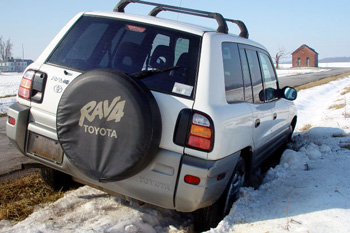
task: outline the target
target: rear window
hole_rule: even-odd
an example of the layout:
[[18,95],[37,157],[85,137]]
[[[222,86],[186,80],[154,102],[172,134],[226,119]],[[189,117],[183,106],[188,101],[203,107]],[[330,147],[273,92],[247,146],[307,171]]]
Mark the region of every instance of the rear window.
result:
[[117,69],[132,75],[146,71],[150,71],[161,70],[162,72],[142,77],[142,81],[152,90],[184,97],[189,98],[193,98],[194,87],[197,71],[200,42],[200,37],[198,36],[174,30],[151,25],[116,19],[87,16],[83,16],[70,30],[50,56],[47,63],[83,72],[89,70],[99,68],[106,68]]

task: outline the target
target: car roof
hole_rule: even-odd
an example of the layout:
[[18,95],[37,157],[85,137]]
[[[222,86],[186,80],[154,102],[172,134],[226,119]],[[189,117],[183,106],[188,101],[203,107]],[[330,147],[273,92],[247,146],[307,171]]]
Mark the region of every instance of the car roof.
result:
[[241,43],[251,45],[262,48],[262,49],[267,50],[264,46],[252,40],[244,38],[232,33],[224,34],[226,33],[218,33],[215,29],[193,24],[180,21],[176,21],[174,20],[151,16],[146,15],[148,16],[127,13],[113,12],[91,11],[93,12],[83,12],[83,15],[88,15],[92,16],[105,17],[135,21],[149,24],[171,28],[177,30],[183,31],[201,36],[205,33],[209,33],[217,36],[221,36],[232,42]]
[[99,12],[95,11],[93,12],[84,12],[84,15],[101,16],[106,17],[123,19],[128,20],[132,20],[155,25],[167,27],[172,28],[178,30],[185,31],[190,33],[199,35],[203,35],[203,33],[211,31],[213,32],[217,31],[215,29],[209,28],[202,26],[197,25],[184,22],[167,19],[161,18],[160,17],[148,16],[139,15],[126,13],[112,12]]

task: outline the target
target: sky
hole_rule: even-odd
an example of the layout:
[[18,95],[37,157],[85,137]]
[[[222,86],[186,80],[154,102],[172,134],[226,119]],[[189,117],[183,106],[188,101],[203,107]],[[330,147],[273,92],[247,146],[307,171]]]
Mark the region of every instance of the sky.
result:
[[[269,0],[175,0],[152,0],[155,2],[221,13],[223,17],[242,20],[248,27],[250,38],[264,45],[269,51],[272,57],[281,49],[291,53],[303,44],[306,44],[317,51],[320,59],[328,57],[339,57],[350,56],[350,32],[349,28],[350,22],[349,12],[350,6],[350,1],[346,0],[327,1],[323,0],[295,0],[291,1]],[[77,13],[85,11],[112,11],[118,0],[93,1],[89,0],[62,0],[58,1],[48,0],[0,0],[0,34],[3,40],[10,39],[14,45],[13,56],[21,58],[24,53],[24,58],[35,60],[64,25]],[[190,17],[173,13],[164,12],[159,14],[159,17],[174,19],[181,21],[192,22],[206,26],[216,28],[215,20],[204,19],[196,17]],[[140,4],[131,4],[126,8],[126,12],[146,15],[153,8],[148,6],[136,6]],[[230,31],[238,35],[238,28],[233,25],[229,26]],[[290,53],[285,60],[291,60]]]

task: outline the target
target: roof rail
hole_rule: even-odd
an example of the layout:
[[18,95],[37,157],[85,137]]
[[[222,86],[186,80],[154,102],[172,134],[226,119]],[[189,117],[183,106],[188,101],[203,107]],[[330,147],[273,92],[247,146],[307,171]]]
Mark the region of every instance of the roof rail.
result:
[[150,16],[156,16],[162,11],[168,11],[196,16],[202,17],[211,18],[216,20],[218,24],[217,32],[228,34],[228,29],[226,21],[231,22],[237,24],[241,31],[239,35],[241,37],[248,38],[249,34],[247,28],[243,22],[238,20],[226,19],[219,13],[210,12],[197,10],[188,8],[179,7],[168,5],[149,2],[145,1],[137,0],[121,0],[115,7],[113,10],[115,12],[124,12],[126,6],[130,3],[139,3],[141,4],[155,6],[155,8],[151,11],[149,13]]

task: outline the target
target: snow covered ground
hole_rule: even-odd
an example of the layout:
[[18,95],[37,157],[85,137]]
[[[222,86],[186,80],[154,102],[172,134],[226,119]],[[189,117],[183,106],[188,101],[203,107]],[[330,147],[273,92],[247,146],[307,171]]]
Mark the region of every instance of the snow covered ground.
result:
[[[320,63],[318,64],[319,68],[333,68],[337,67],[341,68],[350,67],[350,62],[331,62],[329,63]],[[282,69],[287,69],[292,68],[292,64],[290,63],[286,64],[279,64],[279,67]]]
[[344,88],[350,87],[350,77],[324,85],[299,92],[298,98],[295,102],[298,109],[298,117],[297,132],[306,126],[313,127],[306,131],[296,133],[290,148],[284,152],[280,165],[268,171],[263,184],[257,191],[247,187],[242,191],[243,195],[234,205],[229,216],[224,219],[216,229],[211,229],[211,233],[226,232],[313,232],[350,232],[350,171],[348,167],[350,163],[350,93],[344,94]]
[[283,69],[276,69],[278,77],[282,77],[294,75],[297,75],[309,73],[322,72],[330,70],[331,69],[314,68],[287,68]]
[[20,82],[21,81],[22,73],[10,73],[2,72],[4,73],[0,73],[0,114],[3,114],[7,112],[9,106],[15,102],[16,101],[16,97],[15,96],[17,93]]
[[[229,215],[214,229],[210,229],[210,233],[239,232],[310,232],[350,232],[350,169],[348,169],[350,162],[350,94],[345,92],[346,87],[350,88],[350,77],[321,86],[299,91],[296,103],[298,110],[298,122],[293,141],[283,155],[280,165],[268,171],[263,183],[259,189],[245,188],[241,191],[242,196],[234,205]],[[129,204],[89,187],[85,186],[73,191],[66,193],[64,197],[54,203],[39,208],[25,220],[15,225],[8,221],[0,221],[0,232],[171,232],[187,232],[191,221],[189,215],[182,214],[145,205],[140,207],[135,203]],[[300,132],[302,128],[310,128],[306,131]]]

